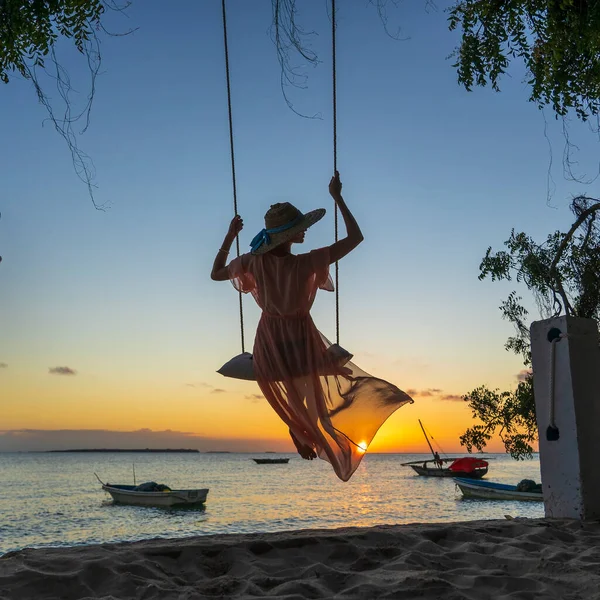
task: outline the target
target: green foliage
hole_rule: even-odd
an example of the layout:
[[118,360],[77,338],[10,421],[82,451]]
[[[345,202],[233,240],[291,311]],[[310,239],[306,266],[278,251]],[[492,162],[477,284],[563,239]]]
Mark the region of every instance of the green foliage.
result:
[[600,107],[600,0],[458,0],[449,10],[449,28],[461,30],[461,42],[453,54],[459,82],[469,91],[475,85],[484,86],[489,83],[495,90],[499,90],[499,80],[513,58],[523,60],[528,72],[527,84],[531,86],[530,100],[541,106],[551,105],[556,114],[563,116],[572,108],[580,119],[585,120],[591,115],[597,115]]
[[[124,14],[130,4],[128,0],[0,0],[0,81],[6,83],[17,74],[30,81],[40,104],[46,109],[48,119],[64,139],[71,154],[76,175],[84,182],[95,207],[102,209],[94,200],[94,166],[90,157],[78,147],[78,138],[87,130],[95,94],[96,78],[100,70],[102,59],[100,49],[101,35],[116,36],[126,35],[134,30],[116,34],[108,32],[101,20],[107,9]],[[89,92],[83,106],[74,107],[71,92],[75,92],[80,102],[83,97],[81,88],[74,90],[69,73],[61,63],[56,53],[56,43],[61,38],[71,39],[75,48],[82,56],[90,76]],[[48,82],[57,93],[50,95],[46,93],[45,86]],[[77,132],[74,125],[79,122],[81,126]]]
[[[557,231],[548,235],[546,241],[538,246],[528,234],[513,231],[505,244],[506,249],[494,253],[489,247],[480,265],[479,279],[504,280],[524,283],[533,295],[542,317],[557,316],[561,313],[600,320],[600,232],[596,220],[600,203],[584,196],[573,199],[572,206],[576,219],[567,233]],[[463,397],[474,415],[482,424],[471,427],[459,438],[470,453],[474,447],[481,452],[494,433],[498,433],[506,448],[513,458],[519,459],[532,456],[532,444],[537,438],[533,378],[530,372],[526,372],[524,379],[520,381],[515,391],[490,390],[483,385]],[[528,312],[521,303],[522,299],[514,290],[500,306],[502,317],[514,325],[516,334],[507,340],[505,348],[522,357],[525,366],[531,366]]]
[[[527,234],[511,232],[511,237],[504,243],[508,250],[495,253],[489,247],[480,265],[479,280],[489,277],[493,280],[515,280],[526,285],[533,294],[543,316],[565,314],[588,318],[600,319],[600,234],[596,220],[596,214],[600,206],[596,201],[585,196],[580,196],[573,199],[571,208],[577,218],[567,233],[557,231],[549,235],[543,244],[538,245]],[[524,321],[528,313],[519,303],[520,299],[513,292],[501,307],[504,317],[514,323],[520,336],[528,334]]]
[[94,29],[100,26],[100,18],[106,8],[101,0],[0,0],[0,80],[7,83],[11,72],[17,72],[27,79],[31,77],[29,64],[44,67],[44,59],[49,53],[60,36],[71,38],[79,52],[84,53],[86,43],[94,34]]
[[484,386],[479,387],[468,394],[464,399],[468,402],[474,418],[478,418],[483,424],[470,427],[460,438],[460,442],[470,453],[474,448],[481,452],[494,433],[498,434],[503,442],[507,451],[515,459],[531,458],[533,451],[532,444],[537,440],[537,431],[533,390],[533,376],[529,374],[518,385],[515,391],[507,392],[492,391]]

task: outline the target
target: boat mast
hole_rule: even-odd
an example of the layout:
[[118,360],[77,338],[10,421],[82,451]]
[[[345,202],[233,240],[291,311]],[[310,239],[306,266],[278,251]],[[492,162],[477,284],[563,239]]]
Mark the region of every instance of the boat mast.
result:
[[418,421],[420,426],[422,430],[429,447],[433,457],[435,460],[435,453],[430,442],[428,437],[422,424],[420,420],[420,418]]

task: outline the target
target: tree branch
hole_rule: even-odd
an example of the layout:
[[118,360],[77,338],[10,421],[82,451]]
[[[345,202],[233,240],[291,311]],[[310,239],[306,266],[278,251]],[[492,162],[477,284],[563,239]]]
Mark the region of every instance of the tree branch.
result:
[[550,277],[556,284],[558,288],[558,292],[562,299],[566,315],[573,315],[572,308],[569,302],[560,278],[557,273],[557,267],[567,245],[580,225],[591,215],[600,209],[600,203],[596,203],[581,213],[581,214],[573,224],[561,242],[550,267]]

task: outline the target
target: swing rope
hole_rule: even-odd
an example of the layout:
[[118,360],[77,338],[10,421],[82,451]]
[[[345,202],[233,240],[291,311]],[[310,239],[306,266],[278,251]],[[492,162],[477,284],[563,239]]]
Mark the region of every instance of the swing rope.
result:
[[[232,113],[231,92],[226,15],[226,0],[222,0],[222,16],[227,92],[230,147],[234,214],[238,215],[237,193]],[[336,78],[336,15],[335,0],[331,0],[332,44],[332,89],[333,111],[333,157],[334,175],[337,170],[337,101]],[[339,264],[336,260],[335,267],[335,310],[336,332],[336,343],[339,344]],[[242,292],[239,291],[240,332],[242,353],[245,352],[244,322],[243,311],[243,301]],[[334,203],[334,230],[335,242],[339,241],[338,212],[337,204]],[[240,253],[239,233],[236,237],[236,254],[239,259]]]
[[[336,15],[335,0],[331,0],[332,45],[332,85],[333,115],[333,156],[334,176],[337,169],[337,102],[336,79]],[[339,283],[339,264],[337,260],[335,263],[335,310],[336,332],[336,343],[339,345]],[[334,220],[335,242],[338,242],[339,235],[338,224],[338,207],[334,201]]]
[[[230,76],[229,62],[226,14],[226,1],[222,0],[222,17],[223,23],[224,45],[226,76],[228,109],[229,131],[232,179],[233,189],[233,201],[234,215],[238,217],[237,193],[235,163],[232,111]],[[241,341],[242,353],[245,352],[243,305],[242,292],[239,290],[239,305]],[[236,237],[236,254],[239,259],[240,253],[239,233]]]

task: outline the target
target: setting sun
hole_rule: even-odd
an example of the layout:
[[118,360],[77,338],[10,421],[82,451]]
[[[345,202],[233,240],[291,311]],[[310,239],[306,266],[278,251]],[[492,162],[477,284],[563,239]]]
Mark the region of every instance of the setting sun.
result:
[[364,441],[363,441],[358,444],[358,448],[361,453],[363,453],[367,451],[368,446],[366,442]]

